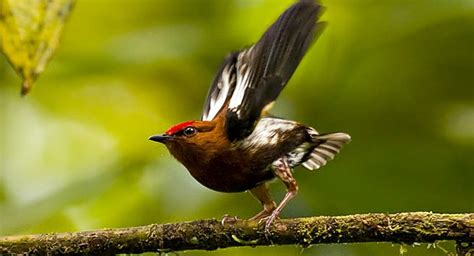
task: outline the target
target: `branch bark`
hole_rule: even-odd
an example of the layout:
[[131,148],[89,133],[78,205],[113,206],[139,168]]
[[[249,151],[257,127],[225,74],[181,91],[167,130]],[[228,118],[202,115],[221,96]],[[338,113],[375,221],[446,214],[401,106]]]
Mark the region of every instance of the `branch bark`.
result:
[[243,246],[261,246],[273,244],[281,245],[294,244],[305,246],[312,244],[325,243],[387,242],[398,243],[432,243],[439,240],[453,240],[458,243],[458,253],[469,252],[474,240],[474,213],[462,214],[440,214],[424,212],[413,212],[411,213],[385,214],[366,214],[330,217],[325,216],[293,219],[285,219],[275,222],[269,234],[265,235],[264,228],[256,222],[244,221],[238,221],[234,224],[222,225],[219,221],[214,219],[170,224],[153,224],[148,226],[69,233],[9,236],[0,238],[0,253],[9,254],[18,254],[23,253],[56,255],[60,254],[75,255],[156,252],[178,251],[187,250],[214,250],[220,248]]

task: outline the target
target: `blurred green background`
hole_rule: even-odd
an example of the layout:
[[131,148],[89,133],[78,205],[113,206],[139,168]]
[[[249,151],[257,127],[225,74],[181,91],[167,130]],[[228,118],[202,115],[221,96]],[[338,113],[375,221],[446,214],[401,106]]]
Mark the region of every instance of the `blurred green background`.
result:
[[[2,55],[0,62],[0,235],[70,231],[172,222],[214,217],[221,218],[225,213],[248,218],[260,210],[260,205],[248,194],[223,194],[206,189],[197,183],[177,161],[173,160],[164,147],[146,140],[148,136],[160,132],[178,122],[198,118],[211,80],[226,54],[256,41],[263,32],[294,0],[138,0],[79,0],[65,29],[60,48],[29,96],[19,97],[20,80]],[[353,140],[334,161],[320,171],[310,172],[298,167],[295,174],[300,186],[300,193],[283,212],[284,217],[382,212],[427,211],[449,213],[474,212],[474,2],[470,0],[330,0],[323,2],[327,9],[323,19],[329,21],[329,26],[306,56],[273,110],[274,114],[303,122],[323,132],[344,131],[352,135]],[[227,249],[211,252],[186,252],[187,255],[335,255],[399,255],[399,246],[388,244],[360,244],[356,245],[318,245],[304,250],[295,246]],[[446,255],[440,248],[408,247],[407,255]],[[284,186],[274,182],[272,192],[278,201],[284,195]],[[453,245],[445,242],[443,247],[453,252]]]

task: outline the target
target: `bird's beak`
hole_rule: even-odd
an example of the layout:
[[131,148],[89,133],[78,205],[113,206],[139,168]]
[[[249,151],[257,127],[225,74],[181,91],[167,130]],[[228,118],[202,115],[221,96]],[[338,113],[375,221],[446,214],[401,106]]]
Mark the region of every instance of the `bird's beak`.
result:
[[157,142],[164,143],[168,140],[172,138],[172,136],[164,134],[159,134],[161,135],[154,135],[150,137],[149,136],[149,140]]

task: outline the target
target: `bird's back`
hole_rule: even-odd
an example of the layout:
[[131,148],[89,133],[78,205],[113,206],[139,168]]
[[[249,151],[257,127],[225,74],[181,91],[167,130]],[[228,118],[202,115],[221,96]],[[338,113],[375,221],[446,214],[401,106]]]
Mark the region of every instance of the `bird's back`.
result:
[[270,168],[272,163],[283,156],[288,156],[289,163],[292,168],[302,163],[305,158],[306,152],[315,146],[311,136],[313,132],[318,133],[313,129],[294,121],[279,118],[269,117],[262,117],[259,121],[251,134],[246,139],[239,143],[239,147],[248,152],[253,152],[260,156],[261,161],[265,163],[266,169]]
[[[310,170],[318,169],[334,158],[339,152],[343,145],[350,141],[350,136],[344,133],[319,134],[315,129],[294,121],[279,118],[269,117],[262,117],[259,121],[250,136],[238,143],[238,147],[245,152],[251,152],[256,155],[261,163],[259,167],[263,171],[269,171],[273,163],[281,157],[285,157],[288,163],[289,167],[293,168],[302,164],[306,168]],[[265,165],[265,168],[260,167]]]

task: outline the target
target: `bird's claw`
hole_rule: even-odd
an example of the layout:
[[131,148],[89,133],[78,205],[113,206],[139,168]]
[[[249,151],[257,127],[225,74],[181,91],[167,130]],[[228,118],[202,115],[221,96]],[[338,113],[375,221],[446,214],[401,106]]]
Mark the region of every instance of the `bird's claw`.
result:
[[227,214],[225,214],[222,219],[221,222],[222,225],[232,225],[241,220],[240,218],[236,216],[232,216]]
[[279,219],[279,217],[272,214],[272,215],[267,216],[262,218],[258,221],[259,226],[260,225],[264,223],[264,233],[266,238],[269,239],[269,238],[271,234],[270,229],[275,219]]

